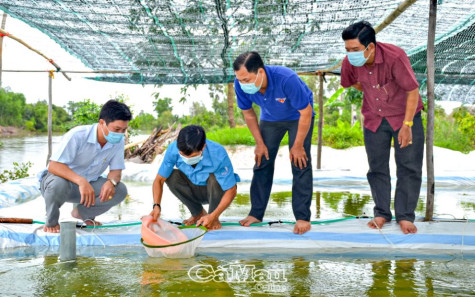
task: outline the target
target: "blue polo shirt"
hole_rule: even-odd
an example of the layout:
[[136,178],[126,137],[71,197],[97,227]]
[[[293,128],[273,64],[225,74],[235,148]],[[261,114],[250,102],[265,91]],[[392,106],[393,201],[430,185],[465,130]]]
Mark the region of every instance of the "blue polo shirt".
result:
[[313,106],[313,96],[312,92],[308,87],[293,70],[282,66],[265,66],[266,73],[268,82],[265,94],[258,92],[252,95],[243,92],[237,79],[235,79],[235,90],[237,97],[237,104],[241,110],[247,110],[252,108],[253,102],[261,107],[261,114],[260,119],[266,121],[283,121],[298,120],[300,116],[299,110],[305,109],[309,103]]
[[221,187],[225,191],[233,187],[240,179],[238,175],[234,173],[231,161],[224,147],[217,143],[210,140],[206,140],[206,145],[203,154],[203,159],[193,168],[192,166],[185,163],[180,156],[176,141],[170,144],[168,147],[158,173],[162,177],[167,178],[170,176],[175,166],[186,175],[193,184],[200,186],[205,186],[210,173],[213,173]]
[[[107,142],[102,149],[97,139],[97,124],[75,127],[66,133],[61,140],[60,146],[52,155],[50,160],[65,164],[77,174],[85,178],[89,182],[96,181],[103,173],[109,166],[109,170],[121,170],[125,169],[124,154],[124,140],[117,144],[112,144]],[[46,169],[39,176],[41,181]]]

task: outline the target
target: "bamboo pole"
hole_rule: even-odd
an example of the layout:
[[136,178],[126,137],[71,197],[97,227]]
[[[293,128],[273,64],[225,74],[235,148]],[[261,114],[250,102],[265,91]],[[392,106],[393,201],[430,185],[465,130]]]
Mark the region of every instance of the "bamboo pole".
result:
[[[3,40],[4,36],[2,35],[0,35],[0,89],[2,86],[2,78],[3,60]],[[4,30],[5,28],[7,16],[7,15],[4,11],[1,24],[1,29]]]
[[52,70],[48,78],[49,82],[49,91],[48,112],[48,153],[46,163],[46,165],[48,165],[52,152],[52,80],[54,77],[53,72]]
[[[52,60],[39,51],[33,48],[25,42],[19,38],[9,33],[2,29],[0,29],[0,35],[9,37],[10,38],[18,42],[26,47],[32,51],[38,54],[44,58],[54,66],[58,72],[60,71],[61,67]],[[63,71],[61,71],[64,77],[70,81],[71,81],[71,78]]]
[[319,72],[318,71],[319,79],[319,95],[318,102],[319,108],[318,129],[318,135],[317,156],[317,169],[321,169],[321,165],[322,145],[322,140],[323,118],[323,94],[324,90],[323,85],[323,73]]
[[434,177],[433,143],[434,137],[434,100],[435,96],[434,91],[434,87],[435,83],[434,78],[435,69],[434,65],[435,49],[435,34],[436,26],[437,0],[430,0],[428,36],[427,47],[427,108],[426,149],[427,177],[427,187],[426,210],[425,221],[429,221],[433,219],[434,197],[435,186]]
[[232,83],[228,83],[227,88],[227,93],[228,113],[228,120],[230,127],[230,128],[234,128],[236,125],[234,117],[234,84]]

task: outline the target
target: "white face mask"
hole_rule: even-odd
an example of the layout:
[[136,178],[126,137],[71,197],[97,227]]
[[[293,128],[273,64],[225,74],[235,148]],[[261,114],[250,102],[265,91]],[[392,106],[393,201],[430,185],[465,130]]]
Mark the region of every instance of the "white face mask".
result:
[[180,154],[181,159],[187,164],[191,166],[192,165],[194,165],[200,162],[203,158],[203,153],[200,154],[200,155],[192,157],[186,157]]

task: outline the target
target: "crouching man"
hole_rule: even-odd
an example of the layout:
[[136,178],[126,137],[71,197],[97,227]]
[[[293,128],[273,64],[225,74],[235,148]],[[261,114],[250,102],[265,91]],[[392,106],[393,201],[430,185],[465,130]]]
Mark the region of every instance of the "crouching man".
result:
[[[75,127],[65,134],[57,151],[51,156],[48,168],[40,176],[40,190],[45,200],[47,217],[43,230],[47,232],[58,233],[60,228],[58,222],[60,213],[59,209],[65,202],[78,203],[71,213],[73,217],[83,220],[87,225],[101,225],[94,218],[104,213],[124,200],[127,194],[127,187],[121,181],[121,171],[125,169],[124,158],[124,134],[128,127],[128,122],[133,118],[129,109],[125,104],[110,99],[101,109],[98,123],[94,124]],[[109,172],[106,178],[100,177],[109,166]]]
[[[224,147],[217,143],[206,139],[205,131],[201,126],[191,125],[181,130],[176,141],[169,145],[153,185],[153,209],[150,215],[156,220],[161,214],[161,203],[164,183],[166,183],[170,190],[188,209],[191,213],[191,217],[183,222],[186,225],[202,225],[212,230],[221,228],[219,217],[230,205],[237,193],[237,187],[236,183],[240,181],[239,176],[234,173],[231,161]],[[208,212],[203,208],[203,204],[209,204]]]

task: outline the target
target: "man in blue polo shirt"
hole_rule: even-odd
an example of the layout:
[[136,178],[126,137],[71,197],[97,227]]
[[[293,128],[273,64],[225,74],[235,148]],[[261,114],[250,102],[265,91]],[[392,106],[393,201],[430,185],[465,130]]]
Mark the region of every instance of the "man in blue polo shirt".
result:
[[[161,203],[163,191],[163,184],[166,183],[173,194],[184,203],[191,213],[191,217],[183,222],[186,226],[195,224],[204,226],[211,230],[219,229],[221,225],[219,217],[224,210],[230,205],[237,193],[237,187],[236,183],[240,181],[238,175],[234,173],[230,158],[222,145],[206,139],[205,131],[201,126],[191,125],[181,129],[176,141],[169,145],[153,185],[153,209],[150,215],[156,220],[161,214]],[[203,204],[209,204],[208,212],[203,208]]]
[[[275,158],[284,135],[288,132],[289,138],[290,157],[293,177],[292,194],[292,205],[296,223],[293,233],[302,234],[310,230],[310,208],[313,190],[313,182],[310,149],[314,118],[313,103],[313,96],[311,91],[295,72],[285,67],[279,66],[265,66],[258,52],[245,52],[237,57],[233,64],[233,68],[236,76],[235,85],[238,106],[242,110],[246,123],[256,142],[254,173],[250,190],[252,208],[248,216],[239,222],[244,226],[262,221],[272,188]],[[253,102],[261,107],[261,115],[259,124],[255,112],[252,106]]]
[[[48,168],[40,174],[40,189],[45,201],[47,217],[45,225],[43,229],[45,232],[58,233],[60,228],[58,221],[60,213],[59,209],[65,202],[78,203],[78,206],[73,208],[71,215],[76,218],[81,219],[88,225],[101,225],[94,218],[99,215],[104,213],[124,200],[127,194],[127,187],[120,182],[122,169],[125,169],[124,158],[124,134],[132,117],[130,110],[125,104],[114,100],[109,100],[101,109],[99,117],[99,123],[92,125],[78,126],[66,133],[61,142],[60,146],[50,158]],[[102,173],[109,167],[109,172],[106,178],[101,177]]]

